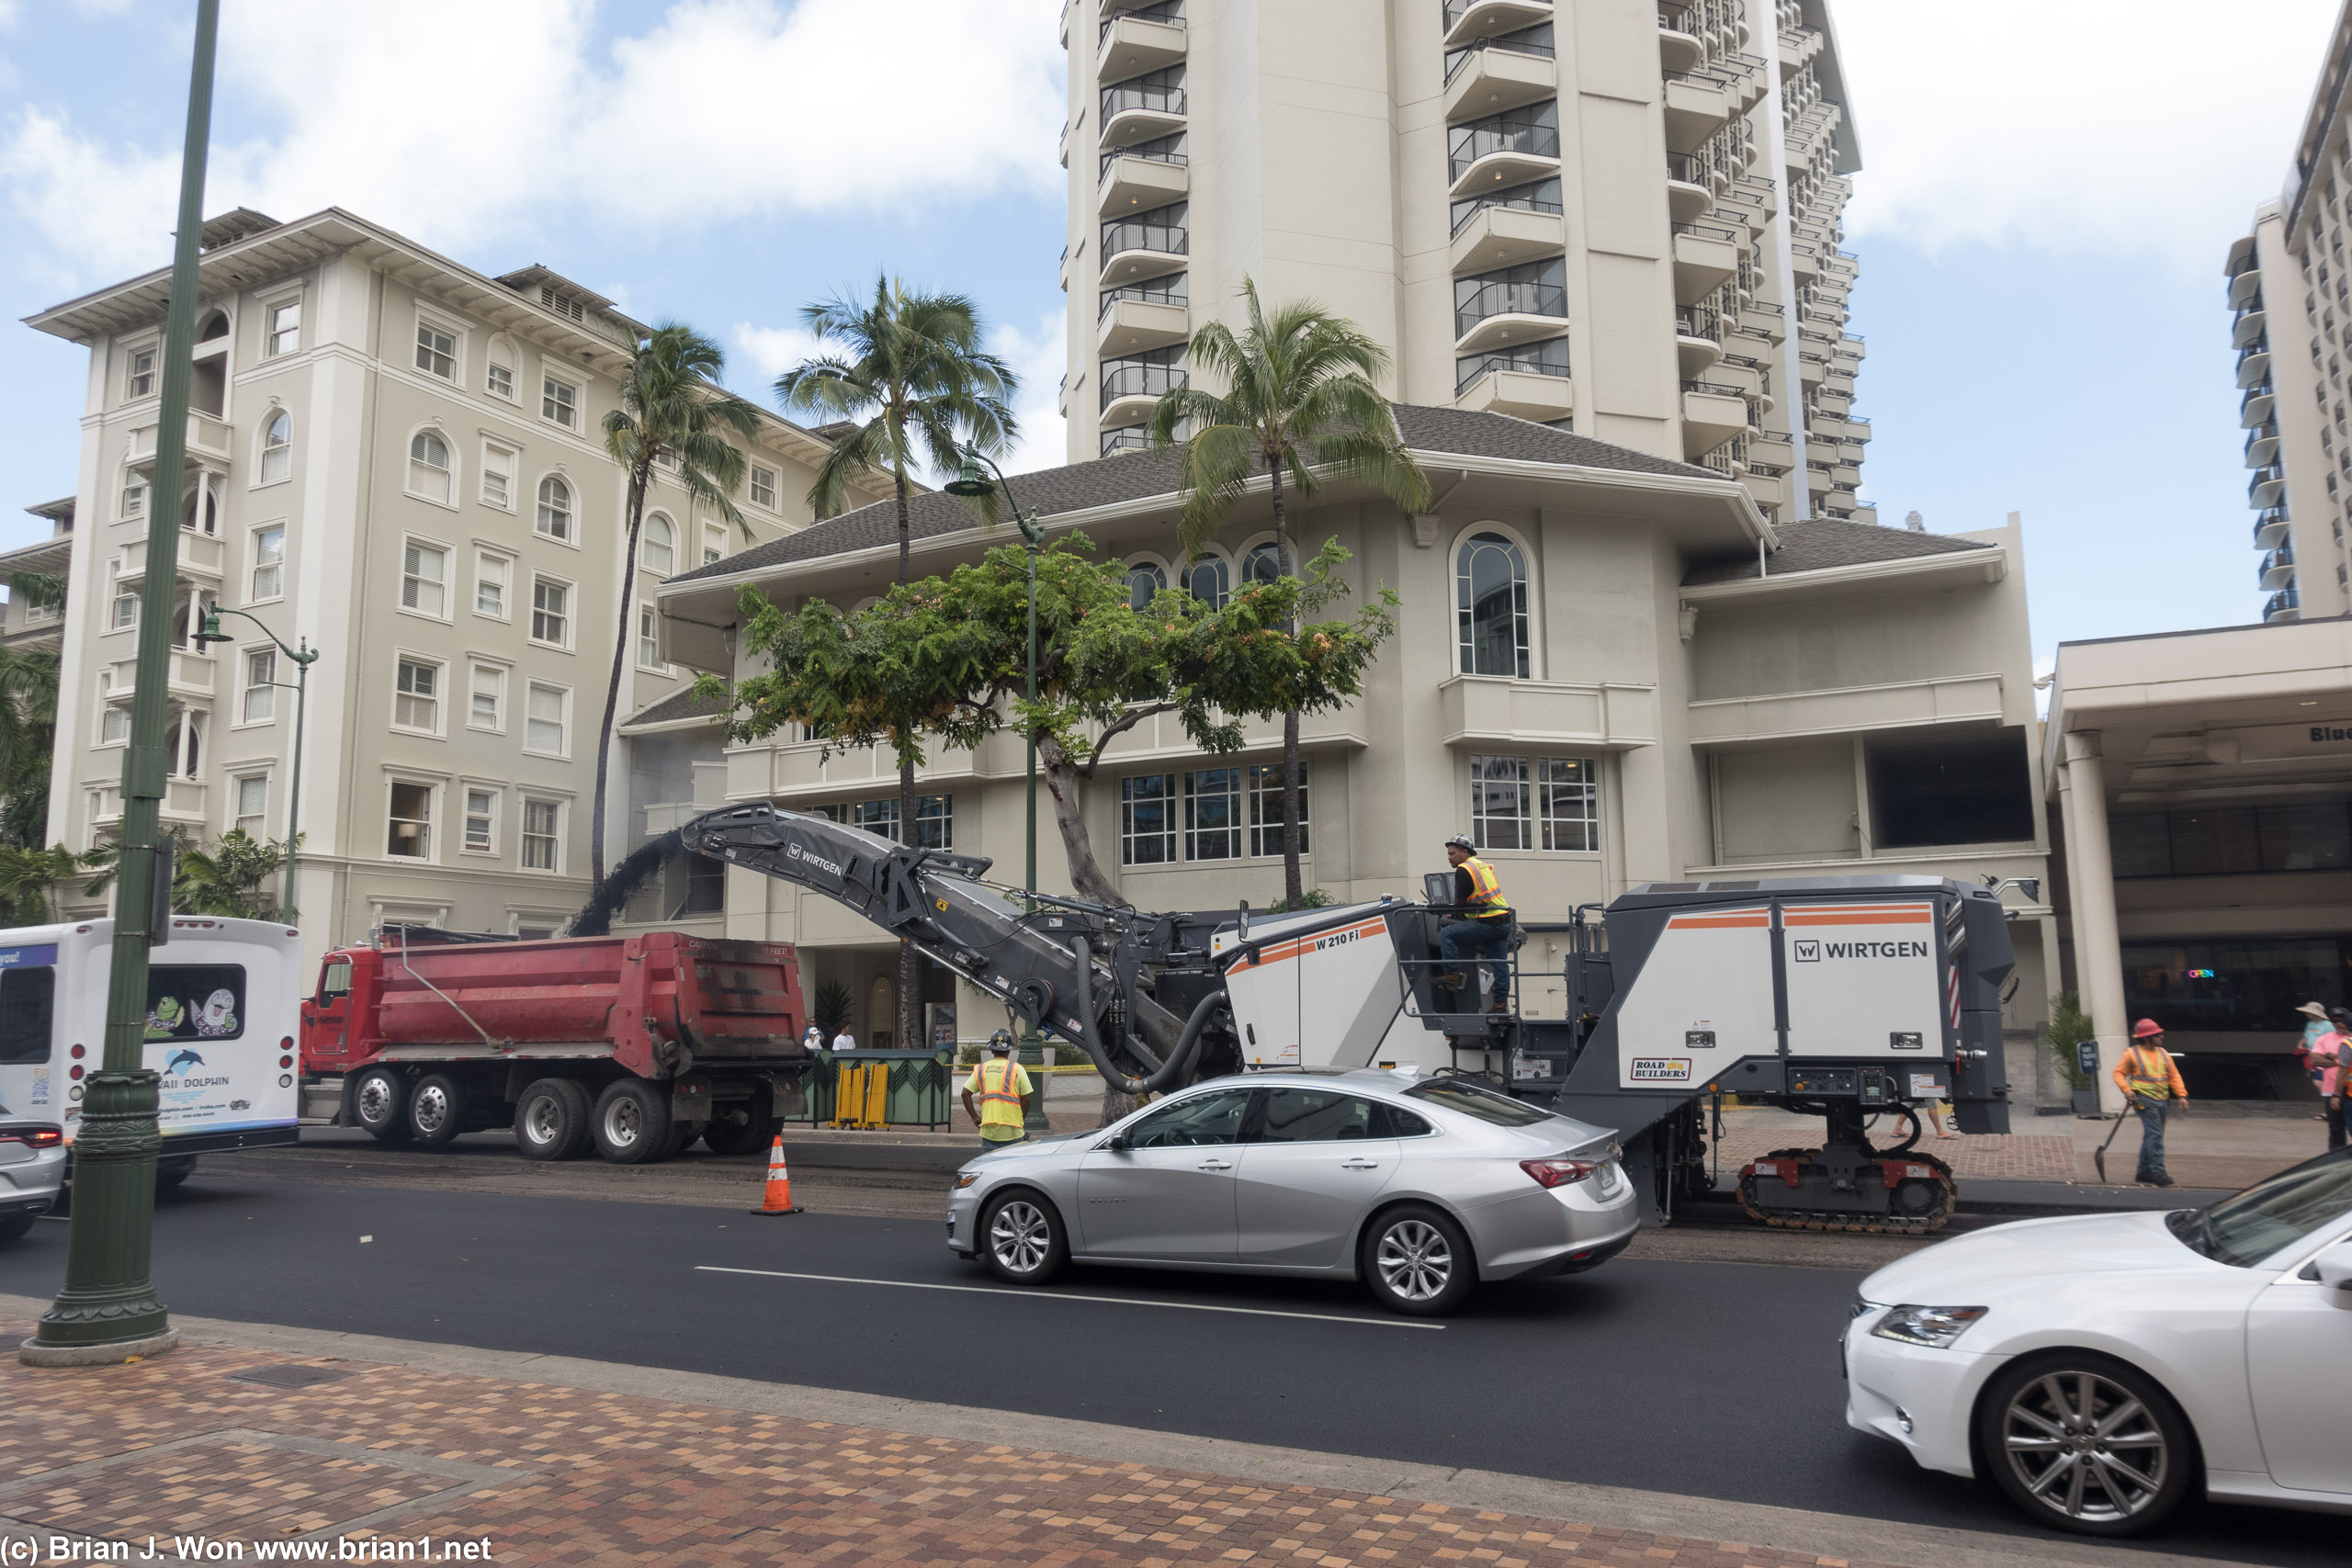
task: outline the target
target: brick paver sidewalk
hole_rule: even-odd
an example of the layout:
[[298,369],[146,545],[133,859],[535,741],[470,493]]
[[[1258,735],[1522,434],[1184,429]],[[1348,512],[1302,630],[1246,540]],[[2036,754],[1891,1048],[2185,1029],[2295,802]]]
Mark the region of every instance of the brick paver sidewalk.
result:
[[[1850,1568],[1844,1560],[1657,1536],[1305,1486],[1286,1486],[507,1380],[213,1346],[188,1346],[152,1361],[93,1371],[0,1370],[0,1517],[44,1530],[125,1540],[200,1536],[254,1543],[316,1540],[352,1539],[488,1542],[504,1563],[1170,1564],[1180,1562],[1559,1565],[1568,1568]],[[12,1347],[31,1326],[0,1322]]]

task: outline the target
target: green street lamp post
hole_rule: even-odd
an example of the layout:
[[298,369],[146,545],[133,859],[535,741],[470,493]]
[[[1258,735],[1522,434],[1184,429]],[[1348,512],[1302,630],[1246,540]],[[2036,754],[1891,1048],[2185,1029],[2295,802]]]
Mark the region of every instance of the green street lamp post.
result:
[[[1000,466],[977,447],[966,449],[958,477],[945,485],[946,492],[967,499],[985,498],[1001,487],[1011,507],[1027,555],[1027,663],[1025,697],[1034,705],[1037,694],[1036,564],[1043,536],[1042,525],[1035,516],[1023,513]],[[1025,888],[1033,901],[1037,886],[1037,784],[1036,746],[1034,728],[1024,724],[1025,757]],[[1027,1064],[1038,1068],[1038,1091],[1035,1103],[1024,1111],[1025,1126],[1032,1134],[1051,1131],[1045,1109],[1046,1047],[1043,1036],[1033,1027],[1023,1032],[1022,1054]]]
[[205,173],[220,0],[198,0],[175,247],[163,351],[163,374],[129,741],[121,773],[122,809],[116,906],[103,1050],[98,1070],[85,1078],[74,1151],[74,1190],[63,1287],[18,1356],[27,1365],[105,1365],[168,1350],[178,1337],[149,1279],[158,1134],[159,1077],[145,1066],[150,944],[169,935],[168,855],[158,855],[158,830],[168,771],[164,742],[172,618],[163,611],[177,594],[178,500],[186,477],[187,427]]
[[293,749],[291,756],[281,916],[289,926],[297,919],[296,876],[302,758],[307,705],[307,681],[310,666],[319,659],[321,650],[309,649],[307,638],[300,639],[300,649],[288,647],[265,623],[248,612],[233,609],[223,611],[216,605],[207,607],[195,640],[199,646],[232,640],[220,631],[220,618],[222,614],[236,615],[254,623],[297,668],[297,682],[290,686],[282,681],[259,683],[295,691],[297,701]]

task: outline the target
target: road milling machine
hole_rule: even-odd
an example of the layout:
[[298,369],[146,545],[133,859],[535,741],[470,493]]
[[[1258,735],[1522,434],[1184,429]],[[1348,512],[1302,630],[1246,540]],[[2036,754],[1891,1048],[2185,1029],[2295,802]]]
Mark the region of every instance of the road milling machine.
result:
[[685,848],[835,899],[1003,1002],[1020,1021],[1081,1048],[1114,1086],[1132,1094],[1162,1091],[1221,1074],[1252,1070],[1382,1067],[1408,1073],[1472,1072],[1522,1099],[1617,1131],[1650,1223],[1666,1223],[1679,1201],[1714,1195],[1710,1146],[1720,1138],[1723,1097],[1822,1117],[1819,1145],[1770,1151],[1737,1169],[1740,1202],[1769,1225],[1922,1235],[1948,1220],[1956,1196],[1951,1168],[1917,1148],[1924,1109],[1949,1099],[1963,1133],[2008,1131],[1999,993],[2013,956],[1998,890],[1919,875],[1648,883],[1562,924],[1524,928],[1566,953],[1560,969],[1517,975],[1500,1010],[1490,1011],[1476,983],[1447,987],[1438,933],[1449,919],[1450,873],[1430,878],[1426,900],[1395,898],[1267,918],[1238,909],[1153,913],[1024,892],[988,882],[989,860],[903,845],[824,818],[752,804],[703,814],[682,829]]

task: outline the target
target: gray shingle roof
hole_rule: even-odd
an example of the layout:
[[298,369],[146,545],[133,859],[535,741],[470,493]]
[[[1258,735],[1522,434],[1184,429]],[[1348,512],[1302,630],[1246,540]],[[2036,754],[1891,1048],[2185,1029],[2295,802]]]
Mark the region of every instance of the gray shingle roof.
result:
[[636,728],[695,718],[716,718],[723,713],[725,705],[706,703],[697,698],[692,686],[685,685],[623,719],[617,728],[624,732]]
[[[1722,477],[1705,469],[1498,414],[1400,403],[1394,410],[1404,444],[1418,452],[1557,464],[1619,471],[1719,480]],[[1175,493],[1179,486],[1176,457],[1128,452],[1088,462],[1012,476],[1012,490],[1023,508],[1046,517]],[[892,546],[897,540],[896,502],[885,500],[670,579],[671,583],[734,574],[829,556]],[[910,498],[910,532],[919,541],[976,527],[975,516],[967,503],[940,492]],[[1009,543],[1016,537],[1008,525],[1003,531]]]
[[[1995,548],[1984,543],[1879,525],[1826,519],[1813,519],[1781,525],[1775,529],[1781,546],[1769,556],[1769,574],[1772,576],[1911,558],[1940,554]],[[1752,553],[1741,557],[1695,564],[1686,572],[1683,587],[1756,579],[1759,565]]]

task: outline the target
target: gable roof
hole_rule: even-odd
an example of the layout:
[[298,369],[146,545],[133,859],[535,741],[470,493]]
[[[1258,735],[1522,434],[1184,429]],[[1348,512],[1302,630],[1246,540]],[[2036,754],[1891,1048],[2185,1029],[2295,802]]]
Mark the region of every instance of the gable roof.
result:
[[616,728],[622,734],[678,725],[690,721],[700,721],[715,724],[724,716],[727,707],[725,702],[708,703],[698,698],[692,684],[682,686],[620,721]]
[[[1722,474],[1499,414],[1398,403],[1393,407],[1402,442],[1410,451],[1439,456],[1473,457],[1726,482]],[[1046,518],[1176,493],[1180,488],[1177,456],[1124,452],[1095,460],[1011,476],[1011,489],[1023,509]],[[669,584],[738,574],[820,558],[895,545],[898,536],[895,501],[886,501],[848,513],[668,580]],[[937,492],[910,497],[910,536],[918,542],[978,527],[976,515],[967,502]]]
[[1911,558],[1935,555],[1996,548],[1984,542],[1831,519],[1812,519],[1780,525],[1776,530],[1781,547],[1770,554],[1765,572],[1760,573],[1757,558],[1752,555],[1692,565],[1681,581],[1687,587]]

